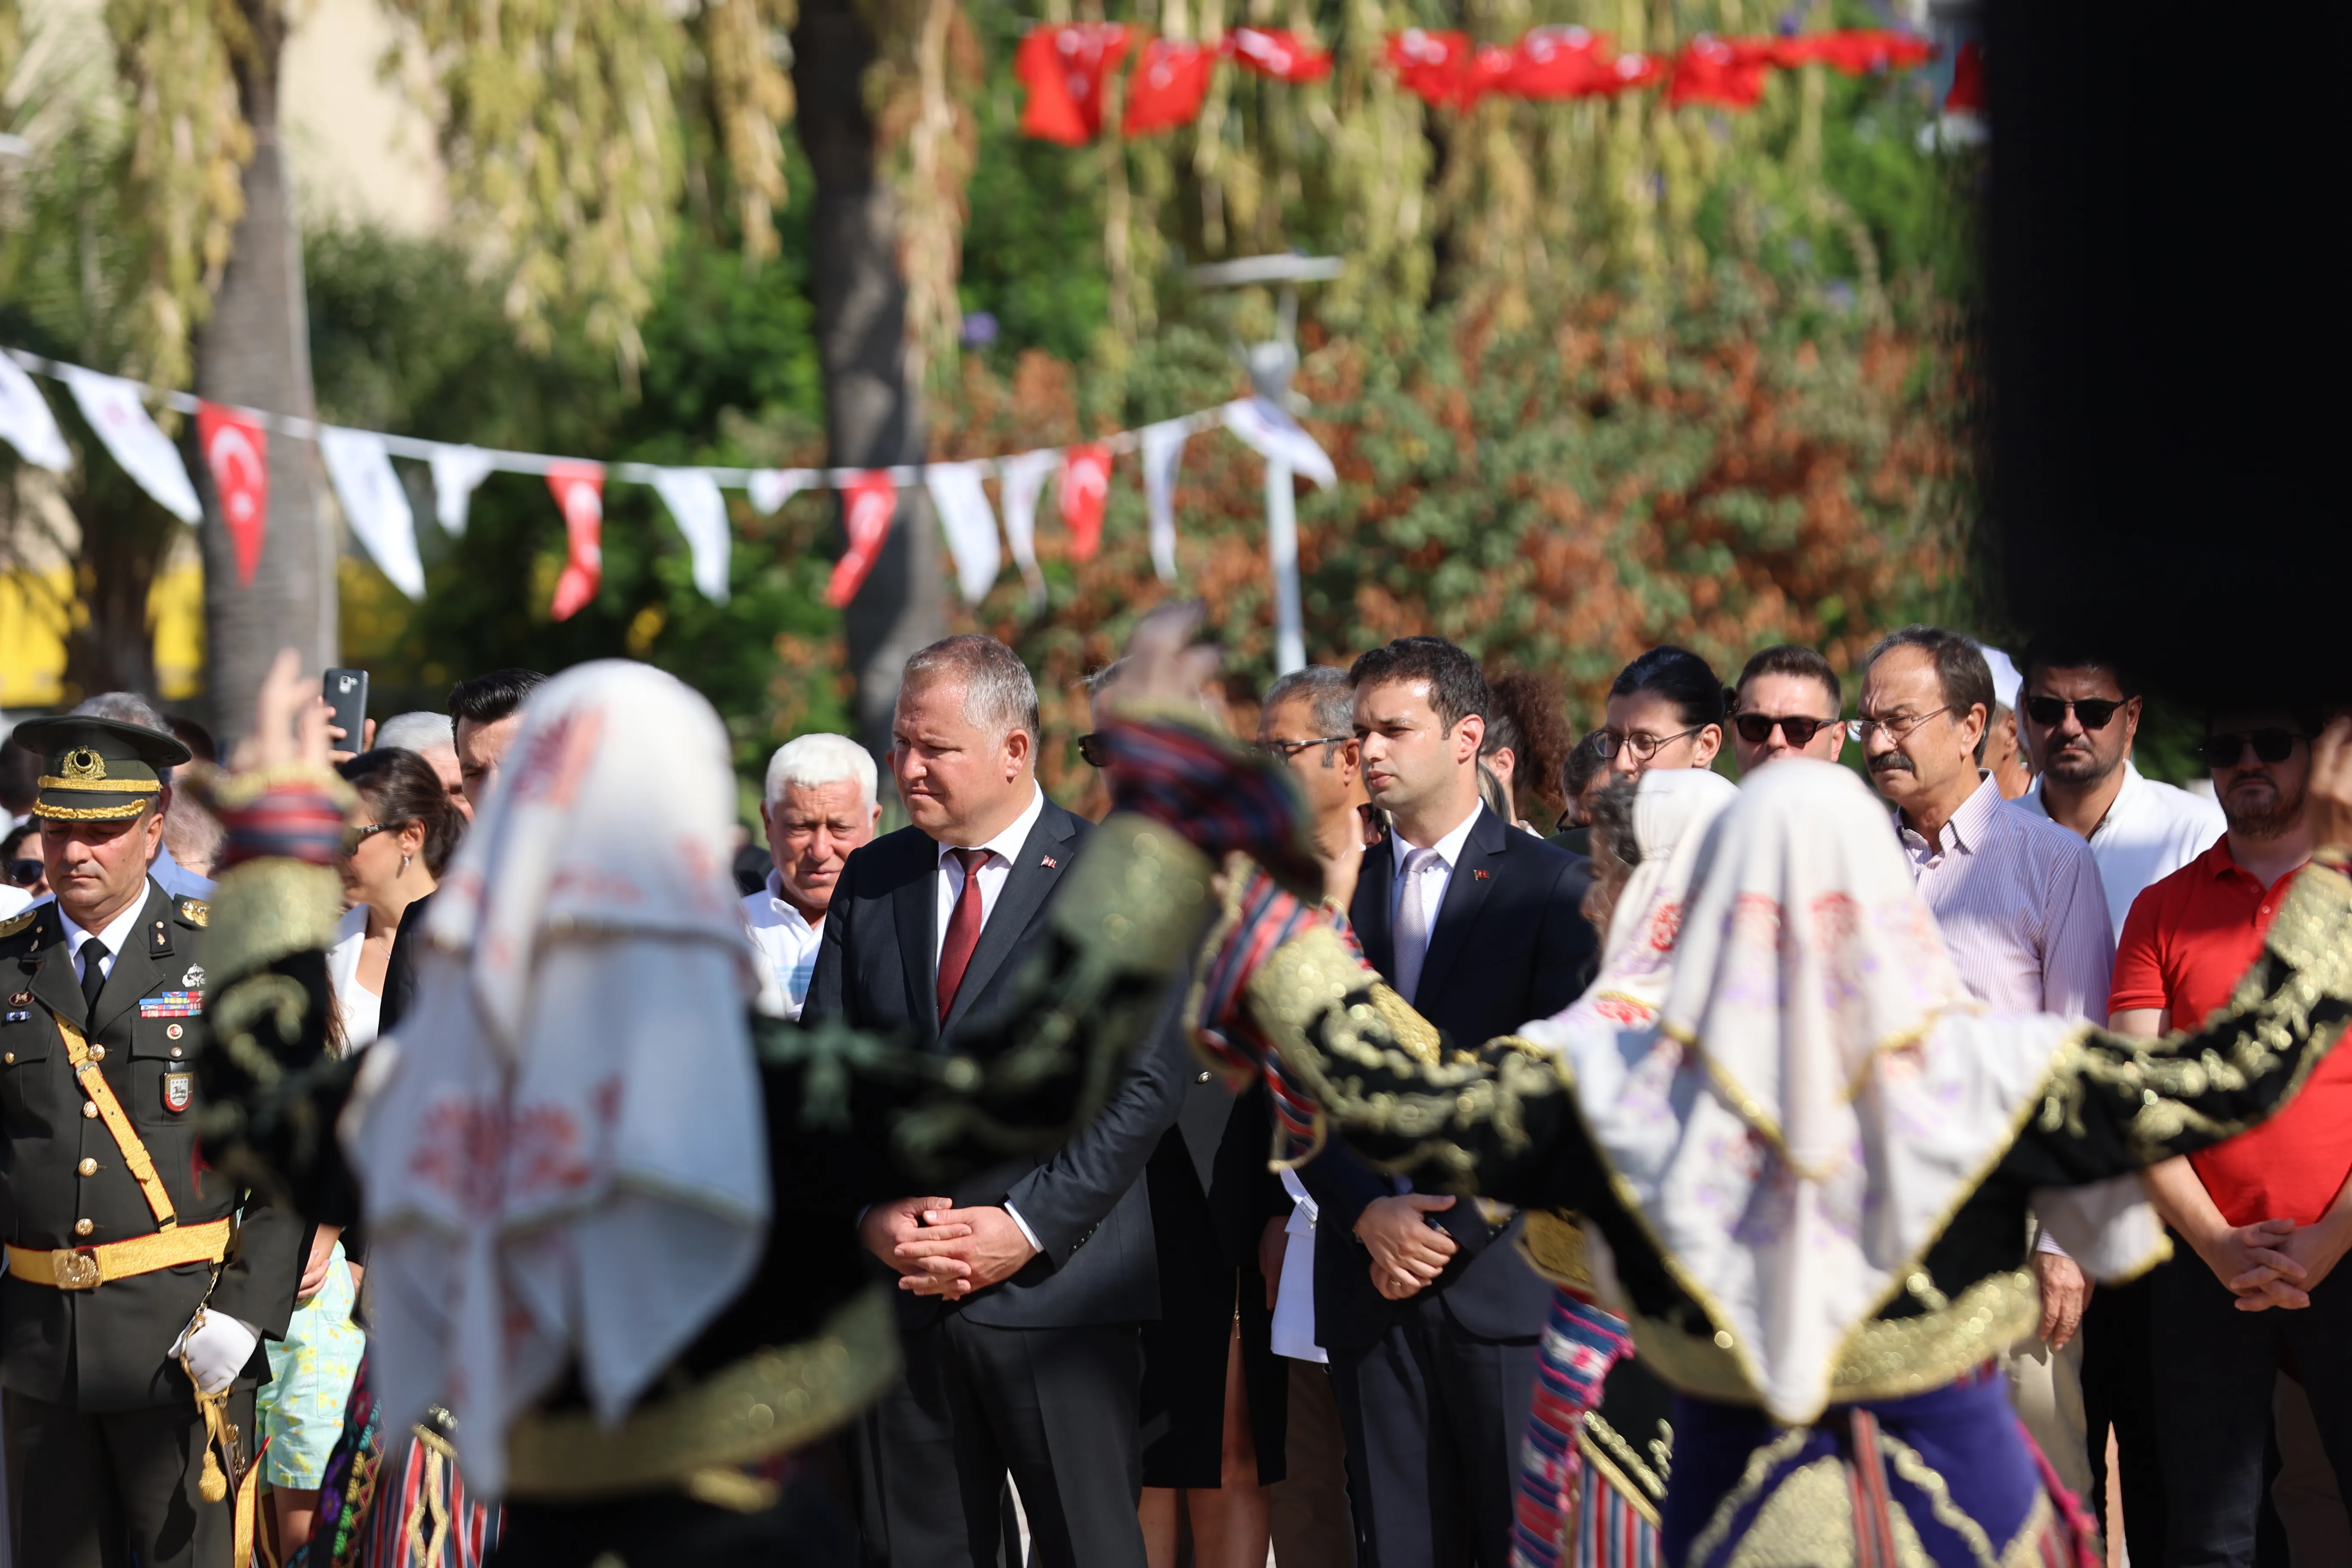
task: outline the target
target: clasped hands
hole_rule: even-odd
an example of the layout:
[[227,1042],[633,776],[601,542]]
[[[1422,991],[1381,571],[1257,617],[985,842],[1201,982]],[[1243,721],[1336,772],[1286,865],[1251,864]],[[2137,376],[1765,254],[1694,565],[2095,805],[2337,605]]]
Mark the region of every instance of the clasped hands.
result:
[[2291,1219],[2276,1219],[2228,1227],[2189,1238],[2193,1248],[2225,1287],[2237,1297],[2236,1307],[2241,1311],[2262,1311],[2272,1308],[2302,1309],[2310,1306],[2309,1291],[2318,1287],[2352,1247],[2352,1218],[2333,1210],[2315,1224],[2301,1225]]
[[999,1205],[957,1207],[950,1197],[919,1195],[873,1205],[860,1221],[860,1240],[866,1249],[899,1273],[898,1289],[919,1295],[958,1300],[1013,1276],[1038,1254],[1010,1214]]

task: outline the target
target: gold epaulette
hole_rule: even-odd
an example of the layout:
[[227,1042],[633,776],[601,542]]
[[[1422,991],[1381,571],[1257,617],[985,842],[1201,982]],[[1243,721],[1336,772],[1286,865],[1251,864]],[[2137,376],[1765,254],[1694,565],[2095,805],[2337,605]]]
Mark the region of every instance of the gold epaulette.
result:
[[199,928],[208,927],[209,916],[209,904],[204,900],[190,898],[178,900],[178,911],[182,919],[190,924]]
[[0,921],[0,940],[5,940],[19,934],[32,926],[39,918],[42,910],[38,905],[4,921]]

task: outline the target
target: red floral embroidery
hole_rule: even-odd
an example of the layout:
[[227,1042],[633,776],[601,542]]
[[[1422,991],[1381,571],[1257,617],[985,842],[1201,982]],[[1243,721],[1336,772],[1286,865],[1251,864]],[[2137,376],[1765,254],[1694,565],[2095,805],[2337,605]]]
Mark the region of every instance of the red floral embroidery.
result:
[[534,736],[511,782],[504,785],[519,803],[544,794],[548,805],[559,807],[572,805],[580,781],[601,736],[604,714],[593,709],[563,713]]
[[1677,940],[1684,912],[1682,903],[1668,900],[1656,906],[1650,919],[1646,935],[1647,943],[1654,951],[1664,952],[1671,951]]

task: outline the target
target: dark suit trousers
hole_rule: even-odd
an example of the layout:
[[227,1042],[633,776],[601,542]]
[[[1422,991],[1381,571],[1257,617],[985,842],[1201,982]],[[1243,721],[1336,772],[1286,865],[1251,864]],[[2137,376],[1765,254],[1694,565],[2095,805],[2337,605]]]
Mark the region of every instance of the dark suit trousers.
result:
[[2083,1341],[2082,1384],[2094,1486],[2086,1503],[2096,1516],[2105,1510],[2107,1496],[2106,1431],[2114,1428],[2121,1473],[2121,1521],[2105,1520],[2108,1536],[2123,1532],[2136,1564],[2164,1564],[2166,1499],[2156,1408],[2157,1364],[2152,1345],[2152,1313],[2158,1275],[2173,1267],[2204,1270],[2205,1265],[2184,1245],[2179,1245],[2176,1258],[2139,1279],[2119,1286],[2101,1286],[2095,1290],[2080,1328]]
[[2152,1333],[2157,1375],[2155,1402],[2168,1510],[2165,1564],[2184,1568],[2250,1568],[2255,1563],[2258,1518],[2266,1487],[2264,1440],[2273,1428],[2275,1378],[2283,1360],[2290,1360],[2304,1387],[2329,1462],[2342,1484],[2352,1478],[2352,1277],[2340,1268],[2311,1291],[2308,1309],[2237,1311],[2232,1296],[2192,1255],[2154,1275]]
[[1535,1342],[1501,1342],[1474,1338],[1454,1322],[1438,1295],[1425,1291],[1406,1305],[1394,1327],[1371,1346],[1330,1350],[1330,1373],[1346,1437],[1349,1490],[1367,1568],[1507,1568],[1520,1440],[1530,1409],[1538,1357]]
[[867,1563],[890,1568],[992,1568],[1000,1562],[1005,1478],[1009,1470],[1025,1510],[1036,1568],[1144,1568],[1146,1559],[1137,1510],[1141,1487],[1138,1427],[1141,1355],[1137,1324],[1022,1329],[977,1325],[951,1310],[926,1328],[902,1335],[906,1373],[861,1420],[856,1445]]
[[[233,1518],[229,1503],[206,1503],[199,1491],[206,1426],[193,1403],[123,1412],[84,1414],[11,1390],[0,1391],[0,1428],[5,1430],[8,1495],[16,1548],[14,1568],[215,1568],[232,1555]],[[247,1389],[233,1395],[228,1413],[242,1434],[254,1431],[254,1394]]]

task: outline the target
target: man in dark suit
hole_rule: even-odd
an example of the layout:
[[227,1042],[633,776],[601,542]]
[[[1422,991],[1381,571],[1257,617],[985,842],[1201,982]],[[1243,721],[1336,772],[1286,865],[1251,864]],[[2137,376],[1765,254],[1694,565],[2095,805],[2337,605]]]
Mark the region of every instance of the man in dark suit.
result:
[[[1175,1116],[1189,1065],[1174,1030],[1181,989],[1171,992],[1166,1027],[1129,1067],[1094,1123],[1050,1158],[1020,1160],[941,1194],[875,1205],[857,1219],[864,1247],[898,1276],[905,1373],[861,1423],[856,1449],[860,1506],[869,1560],[900,1568],[948,1568],[998,1561],[1005,1472],[1013,1474],[1043,1568],[1144,1568],[1138,1517],[1139,1323],[1158,1314],[1158,1282],[1144,1166]],[[802,1021],[898,1031],[931,1045],[1003,1003],[1024,962],[1045,931],[1048,901],[1089,825],[1045,799],[1034,776],[1039,726],[1035,686],[1013,652],[993,638],[964,635],[933,644],[908,659],[894,717],[891,769],[913,823],[850,856],[835,889]]]
[[[1496,1205],[1410,1190],[1334,1145],[1300,1173],[1319,1207],[1316,1264],[1316,1332],[1328,1352],[1347,1438],[1351,1492],[1367,1568],[1466,1564],[1506,1568],[1520,1437],[1528,1415],[1550,1289],[1517,1251],[1517,1219]],[[1350,671],[1366,790],[1393,823],[1388,840],[1365,853],[1349,914],[1369,959],[1396,991],[1454,1041],[1472,1046],[1559,1010],[1576,996],[1596,941],[1580,909],[1590,869],[1583,859],[1501,821],[1479,804],[1477,763],[1488,693],[1478,668],[1462,649],[1438,637],[1407,637],[1361,656]]]

